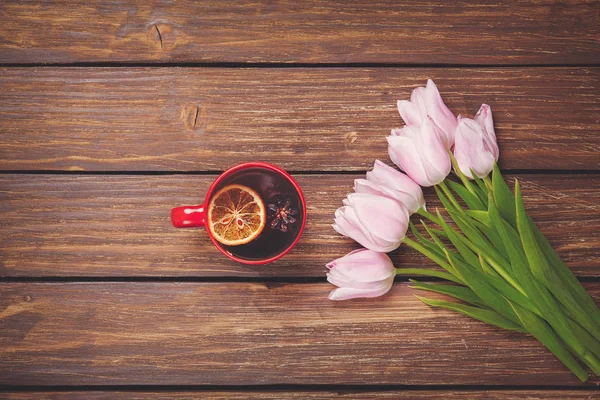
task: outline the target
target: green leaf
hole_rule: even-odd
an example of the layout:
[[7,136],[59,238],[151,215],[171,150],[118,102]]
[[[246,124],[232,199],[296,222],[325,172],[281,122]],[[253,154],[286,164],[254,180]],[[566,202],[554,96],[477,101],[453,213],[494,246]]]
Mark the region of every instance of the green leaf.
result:
[[[513,271],[518,281],[523,284],[538,311],[529,309],[544,317],[550,313],[555,302],[550,294],[546,289],[537,283],[535,278],[528,268],[529,263],[522,245],[519,234],[511,227],[509,223],[502,219],[494,205],[490,206],[490,215],[498,231],[504,242],[510,257],[510,261],[515,267]],[[557,318],[554,314],[550,314],[550,319]],[[549,304],[551,309],[546,311]],[[580,317],[575,319],[580,322]],[[583,325],[589,325],[585,321]],[[558,315],[563,314],[561,310]],[[571,310],[568,311],[573,315]]]
[[441,251],[442,251],[447,248],[446,247],[443,243],[438,237],[429,227],[425,222],[421,220],[420,222],[431,238]]
[[442,230],[430,227],[430,231],[437,235],[438,237],[442,237],[447,239],[445,232]]
[[507,261],[498,251],[479,231],[471,222],[467,217],[453,211],[447,211],[455,223],[469,240],[465,242],[465,245],[469,246],[474,252],[483,254],[486,259],[490,260],[492,264],[505,266],[507,271],[510,271],[510,266]]
[[[524,284],[526,290],[530,293],[533,298],[534,302],[544,310],[548,301],[544,299],[552,297],[545,289],[536,283],[535,279],[531,274],[527,266],[528,262],[522,248],[519,235],[505,220],[501,218],[497,210],[492,206],[490,209],[490,215],[501,236],[503,237],[505,244],[510,256],[511,261],[515,267],[513,271],[516,275],[517,279]],[[589,345],[597,341],[575,322],[569,319],[568,322],[576,336],[582,342],[585,347],[591,350]],[[526,307],[530,311],[538,315],[543,315],[539,310]],[[522,302],[516,302],[525,308],[526,303]],[[593,368],[593,363],[589,363],[584,358],[582,359]],[[584,331],[582,332],[575,330],[578,328]]]
[[596,357],[600,357],[600,342],[593,337],[583,328],[576,322],[570,318],[568,320],[570,326],[573,331],[582,342],[586,348],[590,350]]
[[465,214],[481,223],[482,224],[489,228],[492,228],[493,226],[487,210],[486,208],[486,211],[476,210],[465,210]]
[[[443,191],[436,186],[434,188],[436,193],[442,204],[446,210],[446,211],[451,210],[455,210],[456,208],[450,201],[446,196]],[[439,217],[438,219],[438,224],[441,224],[442,221],[439,220]],[[456,210],[460,212],[460,209]],[[437,209],[436,207],[436,211],[437,213]]]
[[[518,233],[500,216],[499,212],[493,203],[490,203],[490,217],[499,234],[503,241],[508,254],[510,262],[512,266],[512,271],[515,278],[523,287],[523,291],[529,295],[523,300],[514,299],[517,304],[539,315],[542,315],[535,304],[543,304],[541,299],[542,295],[538,293],[537,287],[535,284],[534,279],[529,272],[527,265],[527,260],[523,251]],[[532,295],[535,298],[531,300]]]
[[[489,211],[470,210],[466,210],[465,215],[471,219],[472,224],[476,226],[489,240],[505,259],[509,258],[502,240],[496,231],[489,215]],[[491,200],[493,203],[493,198]]]
[[464,283],[454,276],[450,274],[445,272],[425,269],[415,268],[396,268],[396,275],[407,275],[411,276],[414,275],[418,275],[434,277],[443,279],[457,283],[462,285]]
[[[466,238],[452,228],[442,219],[441,225],[446,235],[451,242],[459,253],[470,266],[477,268],[479,265],[478,258],[475,253],[464,244]],[[442,218],[438,210],[437,214],[439,218]]]
[[519,325],[501,316],[497,312],[477,307],[450,302],[415,296],[420,300],[426,304],[435,307],[440,307],[459,312],[478,320],[504,329],[513,330],[521,332],[525,330]]
[[516,217],[518,229],[524,251],[533,276],[545,286],[565,307],[574,316],[575,320],[589,332],[598,340],[600,340],[600,325],[596,324],[565,287],[563,282],[555,271],[549,264],[545,256],[536,239],[531,221],[525,210],[518,179],[515,184]]
[[[490,275],[484,275],[482,272],[474,278],[473,274],[480,270],[479,256],[475,255],[464,243],[469,242],[466,238],[455,231],[443,220],[438,211],[438,216],[441,220],[444,231],[455,247],[467,262],[467,264],[473,267],[473,270],[465,272],[464,268],[460,268],[460,264],[455,262],[454,265],[450,263],[451,267],[459,268],[458,272],[463,280],[479,297],[483,298],[483,295],[477,291],[475,287],[480,281],[484,281],[508,298],[521,303],[525,303],[528,308],[535,309],[535,308],[523,293],[524,292],[520,285],[510,275],[505,268],[498,264],[492,265],[496,271],[503,277],[501,278]],[[502,303],[496,298],[496,306]],[[470,259],[465,257],[466,253]],[[481,253],[479,248],[477,252]],[[486,303],[491,306],[490,302]]]
[[[453,154],[449,152],[450,159],[453,166],[455,174],[459,177],[463,184],[465,189],[472,194],[476,196],[480,196],[480,189],[476,186],[464,175],[459,166]],[[476,176],[472,170],[471,171],[472,176]]]
[[526,268],[527,262],[525,255],[521,246],[520,238],[516,232],[502,217],[494,202],[490,201],[488,205],[489,209],[488,214],[503,243],[511,264],[516,269],[521,269]]
[[454,259],[446,252],[445,252],[449,262],[458,272],[462,276],[463,280],[468,287],[472,289],[477,296],[484,301],[486,305],[494,310],[504,317],[513,321],[517,321],[517,317],[512,309],[509,305],[507,299],[498,292],[489,282],[493,277],[489,275],[485,275],[481,270],[472,268],[467,265],[462,266],[456,263]]
[[499,252],[503,259],[508,260],[509,258],[502,240],[495,229],[489,227],[476,220],[471,219],[471,223],[481,232],[484,234],[491,243],[495,249]]
[[[419,243],[414,241],[406,236],[404,239],[404,243],[410,247],[418,251],[439,265],[451,274],[455,273],[454,272],[453,267],[447,263],[444,257],[440,257],[434,252],[430,251],[425,247]],[[459,280],[458,283],[463,283]],[[456,278],[454,279],[460,279]]]
[[446,180],[448,185],[465,203],[470,209],[481,210],[486,210],[485,206],[477,194],[474,194],[469,191],[463,186],[456,182],[450,180]]
[[[439,239],[438,235],[446,237],[445,232],[429,227],[423,220],[421,222],[423,226],[436,245],[438,246],[437,250],[441,253],[441,257],[445,258],[444,252],[448,252],[454,257],[462,262],[465,262],[461,255],[450,249]],[[455,270],[449,272],[455,275],[460,276]],[[449,266],[452,267],[452,265]]]
[[529,300],[524,291],[518,283],[514,282],[511,284],[501,277],[496,274],[485,274],[479,269],[472,269],[465,271],[465,269],[456,258],[450,255],[451,261],[451,267],[455,268],[463,281],[477,293],[479,297],[483,296],[477,291],[473,285],[477,285],[483,282],[495,289],[498,292],[508,299],[522,305],[524,307],[533,312],[539,312],[533,303]]
[[[436,190],[439,186],[445,195],[445,197],[452,205],[452,207],[448,207],[444,204],[447,210],[451,209],[455,209],[457,211],[462,211],[463,209],[459,202],[458,201],[451,192],[447,186],[443,180],[441,183],[436,186]],[[438,196],[439,198],[439,193]]]
[[481,255],[482,254],[478,254],[481,267],[482,267],[483,272],[489,275],[497,275],[497,274],[485,261]]
[[[503,178],[497,164],[494,164],[492,175],[492,191],[495,202],[499,210],[501,216],[506,220],[514,227],[516,228],[516,216],[514,199],[512,193]],[[489,208],[489,201],[488,206]]]
[[536,240],[525,209],[518,180],[515,180],[516,221],[524,252],[533,276],[549,289],[551,295],[542,297],[546,305],[541,310],[546,319],[559,335],[574,352],[587,362],[591,364],[595,373],[600,373],[600,363],[585,347],[573,332],[567,321],[566,317],[552,296],[556,296],[576,319],[580,323],[597,339],[596,334],[600,334],[600,330],[586,327],[592,321],[585,318],[582,310],[549,267],[547,261]]
[[482,202],[484,202],[487,206],[488,195],[487,197],[488,190],[484,182],[475,174],[473,170],[471,170],[471,173],[474,178],[475,183],[476,183],[480,190],[480,195]]
[[538,244],[543,251],[547,259],[559,276],[560,281],[563,283],[579,304],[585,309],[587,315],[598,325],[600,325],[600,311],[590,296],[566,264],[561,259],[537,226],[530,220]]
[[463,286],[436,284],[429,284],[416,281],[410,278],[410,282],[414,285],[412,287],[416,289],[429,291],[447,295],[471,304],[481,307],[485,307],[485,305],[470,288]]
[[420,244],[433,254],[437,255],[440,259],[444,259],[444,255],[435,243],[433,243],[427,239],[419,232],[411,220],[409,225],[412,232],[419,244]]
[[[456,239],[449,238],[462,255],[462,248],[465,247],[476,254],[481,254],[484,258],[502,278],[519,291],[523,293],[524,292],[518,282],[511,276],[510,271],[511,267],[507,260],[500,256],[496,250],[488,244],[486,244],[478,240],[473,236],[467,239],[465,236],[458,234],[452,236]],[[455,221],[464,232],[467,228],[456,219]],[[476,267],[480,265],[477,255],[476,264],[471,264],[471,261],[467,259],[470,264]],[[449,229],[452,233],[452,228],[449,228],[446,223],[443,230]],[[454,240],[462,242],[460,244],[461,248],[458,247]],[[449,212],[452,216],[456,216],[457,214]]]
[[558,357],[560,361],[572,371],[582,382],[586,382],[589,377],[587,373],[565,347],[565,346],[545,321],[536,315],[522,308],[515,304],[511,304],[520,321],[521,325]]

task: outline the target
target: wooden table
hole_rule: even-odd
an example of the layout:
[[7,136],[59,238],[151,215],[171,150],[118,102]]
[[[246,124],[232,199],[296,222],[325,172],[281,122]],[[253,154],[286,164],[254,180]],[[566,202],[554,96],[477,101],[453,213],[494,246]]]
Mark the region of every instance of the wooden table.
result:
[[[348,1],[128,1],[63,1],[5,1],[0,3],[0,328],[0,397],[10,399],[172,399],[205,398],[318,399],[334,397],[403,399],[472,398],[599,398],[597,377],[582,385],[551,353],[530,336],[497,329],[460,315],[421,304],[402,277],[385,297],[336,303],[326,300],[331,287],[325,280],[325,263],[359,246],[331,229],[333,211],[377,157],[388,162],[385,137],[391,128],[402,124],[394,104],[430,78],[435,79],[447,104],[454,112],[472,116],[483,101],[493,108],[504,174],[521,179],[531,215],[596,300],[600,300],[600,199],[599,2],[590,0],[478,1],[473,2],[372,0]],[[173,230],[168,216],[171,206],[199,203],[218,172],[251,159],[275,163],[291,171],[306,192],[309,224],[299,245],[282,260],[265,266],[243,266],[221,256],[201,230]],[[397,265],[436,267],[404,245],[390,255]],[[425,196],[435,208],[432,191]]]

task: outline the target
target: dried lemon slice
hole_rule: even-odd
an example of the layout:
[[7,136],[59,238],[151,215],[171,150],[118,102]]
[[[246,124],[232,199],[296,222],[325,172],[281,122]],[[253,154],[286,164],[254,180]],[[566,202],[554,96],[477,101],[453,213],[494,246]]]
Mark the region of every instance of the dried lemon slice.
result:
[[217,241],[225,245],[234,246],[245,244],[250,242],[259,236],[263,230],[266,224],[266,213],[264,204],[259,195],[252,189],[243,185],[233,184],[224,187],[212,196],[208,209],[208,228]]

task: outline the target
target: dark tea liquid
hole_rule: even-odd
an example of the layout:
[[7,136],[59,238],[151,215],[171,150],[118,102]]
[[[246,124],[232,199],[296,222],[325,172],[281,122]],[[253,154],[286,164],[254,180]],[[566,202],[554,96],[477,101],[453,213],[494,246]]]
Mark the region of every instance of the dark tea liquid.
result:
[[263,168],[252,168],[234,173],[221,182],[214,192],[229,184],[237,184],[246,186],[254,190],[258,193],[266,208],[282,199],[291,201],[289,206],[299,211],[293,216],[296,222],[288,224],[286,233],[271,227],[272,219],[268,216],[264,230],[258,237],[249,243],[237,246],[219,245],[226,251],[237,257],[249,260],[260,260],[270,258],[282,253],[294,242],[299,233],[303,218],[303,212],[300,197],[293,185],[285,178],[273,171]]

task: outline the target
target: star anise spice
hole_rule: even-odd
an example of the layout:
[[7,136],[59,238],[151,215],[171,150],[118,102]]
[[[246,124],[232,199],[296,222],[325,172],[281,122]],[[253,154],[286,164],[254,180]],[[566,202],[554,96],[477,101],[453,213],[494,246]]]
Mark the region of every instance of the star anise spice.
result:
[[298,209],[293,207],[290,199],[286,197],[277,197],[274,201],[267,204],[267,213],[270,220],[269,228],[283,232],[287,232],[290,226],[296,222],[296,216],[298,213]]

